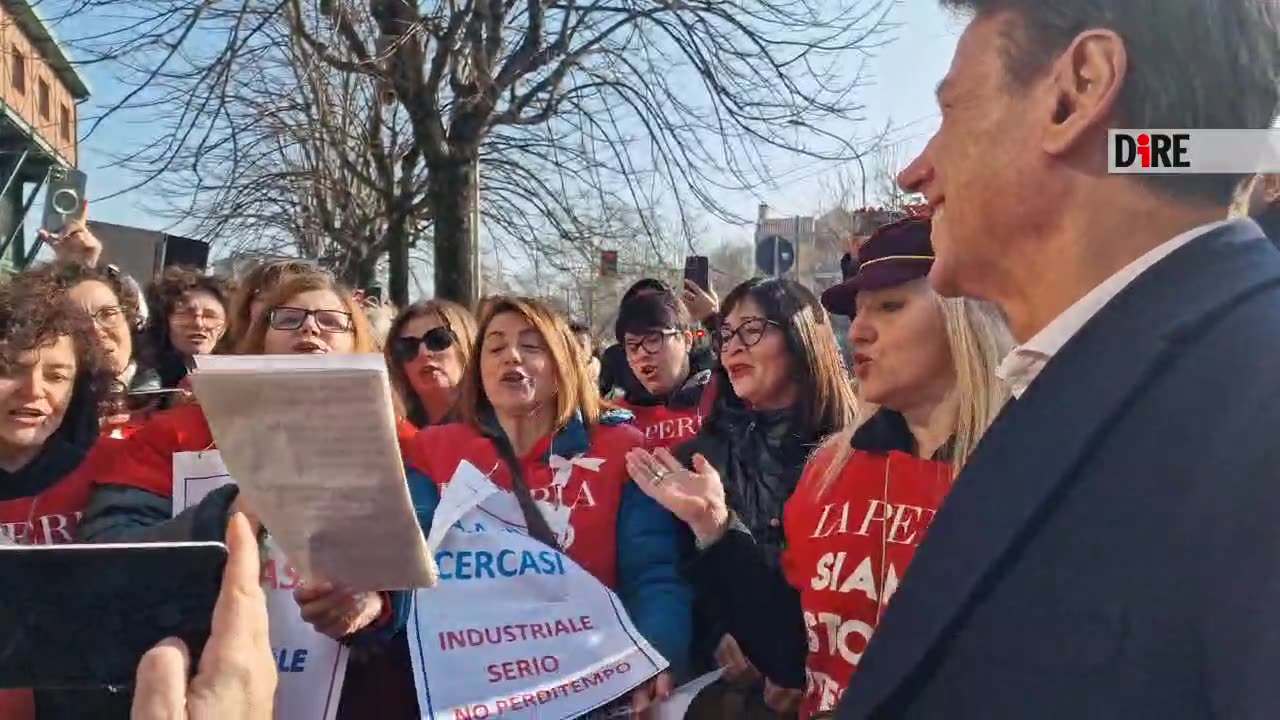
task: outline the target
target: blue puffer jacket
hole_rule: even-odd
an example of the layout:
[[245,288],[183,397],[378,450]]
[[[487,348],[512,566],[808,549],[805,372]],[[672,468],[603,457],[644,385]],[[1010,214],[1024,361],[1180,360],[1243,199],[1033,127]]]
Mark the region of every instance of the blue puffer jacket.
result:
[[[600,474],[587,473],[581,485],[571,480],[566,494],[583,497],[582,485],[593,484],[588,491],[603,506],[615,497],[616,518],[610,545],[616,545],[613,567],[616,580],[613,587],[637,629],[668,662],[677,679],[685,678],[692,635],[692,591],[679,573],[681,526],[673,516],[645,494],[626,475],[624,458],[626,451],[643,443],[641,435],[629,424],[630,412],[609,412],[590,435],[584,423],[575,419],[566,428],[537,446],[520,461],[526,481],[535,494],[550,483],[549,457],[552,453],[568,458],[581,454],[605,459]],[[415,509],[425,536],[429,534],[433,517],[440,500],[440,488],[428,473],[449,477],[463,458],[486,470],[497,467],[491,476],[500,487],[508,482],[506,470],[499,462],[491,440],[462,425],[432,427],[419,434],[414,449],[406,452],[409,463],[408,482]],[[405,626],[411,606],[411,593],[394,593],[394,622],[379,631],[390,635]],[[584,553],[595,543],[579,535],[574,546],[565,551],[572,557]],[[575,557],[590,572],[589,564]]]

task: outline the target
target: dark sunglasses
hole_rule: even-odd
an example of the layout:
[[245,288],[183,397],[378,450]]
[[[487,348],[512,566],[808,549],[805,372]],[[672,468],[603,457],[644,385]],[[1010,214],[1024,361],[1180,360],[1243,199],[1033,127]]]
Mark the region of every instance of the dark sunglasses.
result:
[[331,310],[314,310],[285,306],[281,306],[271,310],[268,316],[269,324],[272,329],[283,331],[296,331],[304,325],[308,317],[314,317],[317,328],[322,332],[335,333],[344,333],[351,332],[353,327],[352,315],[346,312]]
[[428,331],[420,337],[407,336],[397,337],[392,340],[392,355],[399,362],[409,362],[418,356],[420,347],[425,346],[429,352],[441,352],[452,346],[456,341],[456,335],[447,327],[439,326]]
[[736,335],[740,339],[744,347],[753,347],[761,341],[770,326],[780,327],[779,323],[762,318],[752,318],[742,322],[737,328],[731,329],[723,327],[717,332],[713,334],[712,339],[713,348],[717,354],[722,354]]

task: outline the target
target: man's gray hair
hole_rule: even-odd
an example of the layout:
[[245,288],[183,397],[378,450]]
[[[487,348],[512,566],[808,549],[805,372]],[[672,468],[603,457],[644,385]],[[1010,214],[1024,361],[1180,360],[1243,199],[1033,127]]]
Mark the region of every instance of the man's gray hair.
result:
[[[1080,32],[1093,28],[1108,28],[1123,37],[1128,54],[1128,73],[1118,101],[1122,127],[1142,129],[1174,129],[1189,128],[1234,129],[1271,127],[1280,107],[1280,3],[1275,0],[940,0],[944,6],[981,15],[1008,10],[1020,20],[1005,37],[1004,62],[1010,84],[1019,89],[1039,77]],[[1188,200],[1229,205],[1246,175],[1185,175],[1143,175],[1141,179]]]

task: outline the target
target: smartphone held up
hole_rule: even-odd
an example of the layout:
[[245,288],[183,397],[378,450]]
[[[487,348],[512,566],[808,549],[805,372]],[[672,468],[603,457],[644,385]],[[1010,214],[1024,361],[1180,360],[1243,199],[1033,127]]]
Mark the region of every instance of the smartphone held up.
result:
[[707,256],[693,255],[686,258],[684,275],[685,279],[692,282],[697,285],[705,291],[710,291],[710,270],[709,259]]
[[69,226],[84,219],[86,208],[86,197],[87,175],[78,169],[56,166],[49,171],[41,229],[53,236],[58,237],[67,230]]

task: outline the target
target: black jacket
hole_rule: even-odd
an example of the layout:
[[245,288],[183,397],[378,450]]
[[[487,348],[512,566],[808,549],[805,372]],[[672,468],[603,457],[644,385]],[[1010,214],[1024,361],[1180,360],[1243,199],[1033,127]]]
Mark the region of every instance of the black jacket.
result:
[[[701,454],[720,473],[729,506],[737,516],[745,531],[752,536],[754,549],[770,572],[777,573],[785,540],[782,528],[782,513],[786,502],[794,491],[809,455],[822,439],[822,435],[799,437],[791,431],[795,419],[790,412],[755,413],[744,409],[729,389],[717,392],[713,409],[695,438],[675,448],[673,455],[687,466],[692,466],[692,455]],[[695,665],[707,671],[714,667],[712,656],[717,643],[728,630],[722,621],[714,600],[696,591],[694,637],[692,653]],[[763,608],[764,618],[784,617],[789,608]],[[695,556],[692,537],[687,536],[687,549],[690,558]],[[715,373],[713,383],[726,382],[723,373]]]
[[1238,222],[1198,238],[1150,268],[1103,308],[1050,360],[1020,399],[1007,405],[963,469],[895,593],[838,710],[841,720],[937,718],[995,720],[1272,719],[1280,712],[1280,635],[1274,628],[1274,609],[1280,605],[1280,447],[1276,434],[1280,424],[1280,252],[1248,222]]

